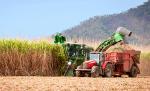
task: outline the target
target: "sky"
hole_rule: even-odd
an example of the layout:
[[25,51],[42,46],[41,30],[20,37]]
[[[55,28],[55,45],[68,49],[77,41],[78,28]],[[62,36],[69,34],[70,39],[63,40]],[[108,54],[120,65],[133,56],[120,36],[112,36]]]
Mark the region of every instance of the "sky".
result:
[[142,4],[148,0],[0,0],[0,38],[15,38],[34,39],[49,36],[57,32],[61,32],[69,28],[73,27],[83,21],[86,20],[91,17],[99,15],[99,16],[104,15],[115,14],[123,12],[131,8],[137,7],[137,6]]

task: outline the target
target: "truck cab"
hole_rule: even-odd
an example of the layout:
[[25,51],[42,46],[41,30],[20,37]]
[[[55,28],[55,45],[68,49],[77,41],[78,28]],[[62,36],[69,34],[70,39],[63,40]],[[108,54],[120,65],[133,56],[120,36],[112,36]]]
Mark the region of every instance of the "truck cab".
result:
[[103,59],[103,53],[101,52],[91,52],[90,55],[90,60],[95,60],[97,63],[98,65]]
[[76,76],[80,77],[83,76],[87,75],[87,73],[89,77],[90,76],[96,77],[100,75],[101,73],[102,75],[101,65],[103,61],[104,57],[103,53],[101,52],[90,52],[89,57],[89,59],[83,62],[83,64],[77,67],[76,72]]
[[103,57],[103,53],[101,52],[90,52],[89,59],[90,60],[85,61],[86,65],[86,68],[89,69],[90,69],[94,66],[100,66],[104,58]]

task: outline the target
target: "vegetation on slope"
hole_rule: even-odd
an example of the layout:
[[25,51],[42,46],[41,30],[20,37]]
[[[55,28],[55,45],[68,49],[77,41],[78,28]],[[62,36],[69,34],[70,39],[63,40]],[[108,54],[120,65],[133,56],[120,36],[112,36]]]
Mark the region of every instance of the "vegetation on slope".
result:
[[133,32],[133,36],[129,39],[130,41],[130,43],[137,45],[146,45],[150,44],[150,35],[149,37],[150,31],[150,1],[146,2],[142,5],[135,8],[129,9],[128,11],[118,14],[109,15],[101,16],[96,16],[89,19],[80,23],[80,24],[76,26],[66,30],[62,33],[66,36],[67,36],[67,39],[71,40],[75,40],[82,39],[86,41],[102,41],[111,36],[113,32],[118,28],[116,27],[122,26],[127,28]]

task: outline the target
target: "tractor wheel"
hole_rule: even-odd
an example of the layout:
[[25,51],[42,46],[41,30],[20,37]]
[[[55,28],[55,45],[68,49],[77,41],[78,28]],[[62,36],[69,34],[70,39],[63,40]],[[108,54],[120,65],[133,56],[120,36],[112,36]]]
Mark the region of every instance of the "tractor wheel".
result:
[[[76,77],[81,77],[82,75],[81,71],[76,70],[75,74],[76,72]],[[78,66],[77,69],[81,69],[81,66]]]
[[137,67],[133,65],[130,71],[129,76],[130,77],[137,77],[138,72],[138,68]]
[[104,76],[107,77],[112,77],[113,73],[113,69],[112,64],[108,63],[106,66],[105,70],[104,71]]
[[91,77],[95,77],[93,78],[98,77],[99,77],[100,73],[99,72],[99,67],[97,66],[93,66],[91,72]]

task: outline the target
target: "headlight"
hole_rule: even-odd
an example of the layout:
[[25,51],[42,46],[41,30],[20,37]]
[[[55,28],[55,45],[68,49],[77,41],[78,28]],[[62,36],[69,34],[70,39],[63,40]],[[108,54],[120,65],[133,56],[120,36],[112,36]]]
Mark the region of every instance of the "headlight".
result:
[[68,62],[68,65],[71,65],[71,62]]

